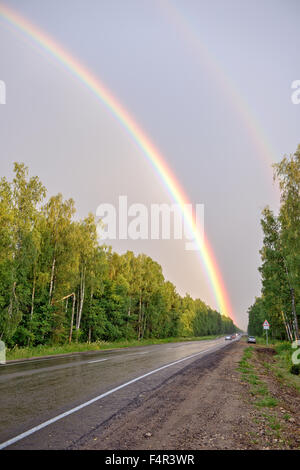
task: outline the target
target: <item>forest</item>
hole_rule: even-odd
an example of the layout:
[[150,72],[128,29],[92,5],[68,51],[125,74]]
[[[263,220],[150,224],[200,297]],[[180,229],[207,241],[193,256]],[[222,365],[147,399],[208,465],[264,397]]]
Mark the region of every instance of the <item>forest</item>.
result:
[[263,245],[260,251],[261,259],[261,264],[259,268],[262,283],[261,296],[256,298],[254,304],[248,309],[249,317],[248,332],[253,335],[262,336],[262,324],[266,318],[270,324],[271,337],[275,339],[285,339],[293,341],[299,338],[300,297],[300,144],[295,154],[285,157],[278,163],[273,165],[274,171],[274,179],[279,184],[280,194],[280,208],[277,216],[269,207],[265,207],[262,213],[261,224],[263,232]]
[[65,200],[61,194],[47,198],[46,190],[39,178],[30,176],[28,168],[22,163],[15,163],[13,179],[9,181],[4,176],[0,182],[0,337],[8,347],[78,342],[112,341],[149,338],[186,337],[223,334],[238,331],[231,319],[212,309],[201,300],[192,298],[187,294],[183,297],[178,294],[174,285],[164,278],[161,266],[144,253],[136,255],[129,251],[122,255],[112,251],[111,247],[100,243],[97,237],[97,224],[94,216],[90,214],[82,220],[78,220],[73,199]]

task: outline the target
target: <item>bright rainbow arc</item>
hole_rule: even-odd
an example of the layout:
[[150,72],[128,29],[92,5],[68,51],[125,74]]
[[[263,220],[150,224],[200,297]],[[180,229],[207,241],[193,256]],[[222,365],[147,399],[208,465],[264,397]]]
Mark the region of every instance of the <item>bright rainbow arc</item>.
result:
[[10,8],[0,3],[0,16],[16,27],[40,45],[53,56],[94,93],[109,110],[126,130],[139,147],[155,169],[166,186],[173,199],[179,204],[184,217],[194,236],[207,274],[215,297],[218,308],[221,314],[232,318],[233,314],[228,295],[220,272],[211,247],[207,239],[200,236],[194,220],[194,215],[189,212],[185,207],[189,202],[179,183],[168,167],[162,156],[135,121],[116,99],[90,71],[81,64],[64,49],[45,33]]

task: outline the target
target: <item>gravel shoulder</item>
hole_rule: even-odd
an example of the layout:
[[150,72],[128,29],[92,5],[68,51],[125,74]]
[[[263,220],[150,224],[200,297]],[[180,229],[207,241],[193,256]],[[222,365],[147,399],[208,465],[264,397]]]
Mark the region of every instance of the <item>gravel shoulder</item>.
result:
[[251,385],[243,380],[243,376],[239,370],[239,363],[248,345],[241,341],[233,344],[223,350],[195,361],[179,373],[171,377],[157,389],[141,395],[128,406],[118,413],[105,424],[94,430],[80,443],[76,444],[76,449],[136,450],[167,449],[171,450],[258,449],[300,449],[299,422],[300,398],[296,391],[280,383],[265,364],[273,359],[272,354],[261,351],[259,346],[254,347],[253,363],[256,371],[268,386],[273,396],[277,397],[278,404],[272,409],[255,406],[256,397],[251,393]]
[[128,406],[118,413],[105,424],[94,430],[75,448],[80,449],[135,450],[167,449],[172,450],[212,450],[233,449],[237,450],[254,449],[300,449],[299,423],[300,397],[296,390],[281,384],[266,365],[269,361],[273,361],[273,355],[259,346],[255,347],[252,361],[255,371],[268,387],[278,404],[271,409],[256,406],[257,397],[251,393],[251,385],[243,380],[243,375],[239,370],[239,364],[248,345],[240,341],[223,350],[195,361],[179,373],[173,376],[157,389],[141,395]]

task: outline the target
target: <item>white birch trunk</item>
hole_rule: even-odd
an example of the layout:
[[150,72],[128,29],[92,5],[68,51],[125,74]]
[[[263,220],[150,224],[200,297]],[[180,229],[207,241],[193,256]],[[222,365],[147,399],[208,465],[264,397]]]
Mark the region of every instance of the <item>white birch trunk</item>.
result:
[[50,287],[49,290],[49,305],[51,304],[53,289],[54,277],[55,267],[56,259],[54,256],[51,271]]

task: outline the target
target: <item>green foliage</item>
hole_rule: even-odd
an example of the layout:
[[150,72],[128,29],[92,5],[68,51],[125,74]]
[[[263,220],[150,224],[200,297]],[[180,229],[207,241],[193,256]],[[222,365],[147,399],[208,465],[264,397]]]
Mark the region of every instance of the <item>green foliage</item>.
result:
[[250,360],[253,354],[253,347],[250,346],[244,350],[243,356],[241,360],[239,362],[239,366],[237,370],[243,374],[244,374],[243,379],[248,382],[251,383],[251,381],[258,380],[258,378],[253,372],[253,366],[249,363],[249,358]]
[[122,255],[112,252],[111,248],[98,243],[95,218],[91,213],[83,220],[75,219],[75,208],[73,199],[64,200],[61,193],[46,200],[46,191],[37,177],[29,178],[27,167],[16,163],[14,169],[15,175],[11,183],[3,177],[0,182],[0,336],[10,349],[16,346],[30,349],[39,345],[54,345],[59,349],[60,345],[73,342],[80,343],[144,340],[156,338],[204,336],[231,333],[238,331],[231,319],[222,316],[199,299],[194,300],[188,295],[180,297],[172,283],[164,279],[161,266],[145,254],[134,255],[131,251]]
[[255,405],[259,407],[265,407],[272,408],[276,406],[277,406],[278,402],[275,398],[268,396],[267,396],[262,399],[255,402]]
[[276,354],[280,354],[285,351],[288,351],[289,355],[291,354],[291,344],[289,342],[285,341],[283,342],[281,342],[275,345],[275,348]]
[[138,340],[136,339],[123,339],[112,342],[98,341],[87,343],[89,342],[76,342],[60,344],[40,344],[33,347],[32,346],[26,347],[20,347],[15,344],[13,348],[7,349],[7,355],[6,353],[7,360],[12,360],[52,355],[92,351],[116,349],[132,347],[146,346],[156,344],[162,344],[186,341],[197,341],[213,339],[217,337],[206,336],[202,337],[193,337],[189,338],[177,337],[171,337],[160,339],[155,338]]
[[267,207],[263,210],[261,223],[264,235],[263,245],[260,251],[262,263],[259,269],[262,280],[262,288],[261,297],[255,299],[255,303],[248,309],[249,317],[248,332],[252,335],[262,336],[262,322],[267,319],[271,326],[269,333],[272,339],[296,339],[299,335],[300,305],[300,144],[295,154],[284,158],[279,163],[274,165],[274,178],[278,181],[281,193],[281,202],[278,216],[274,215],[272,211]]

